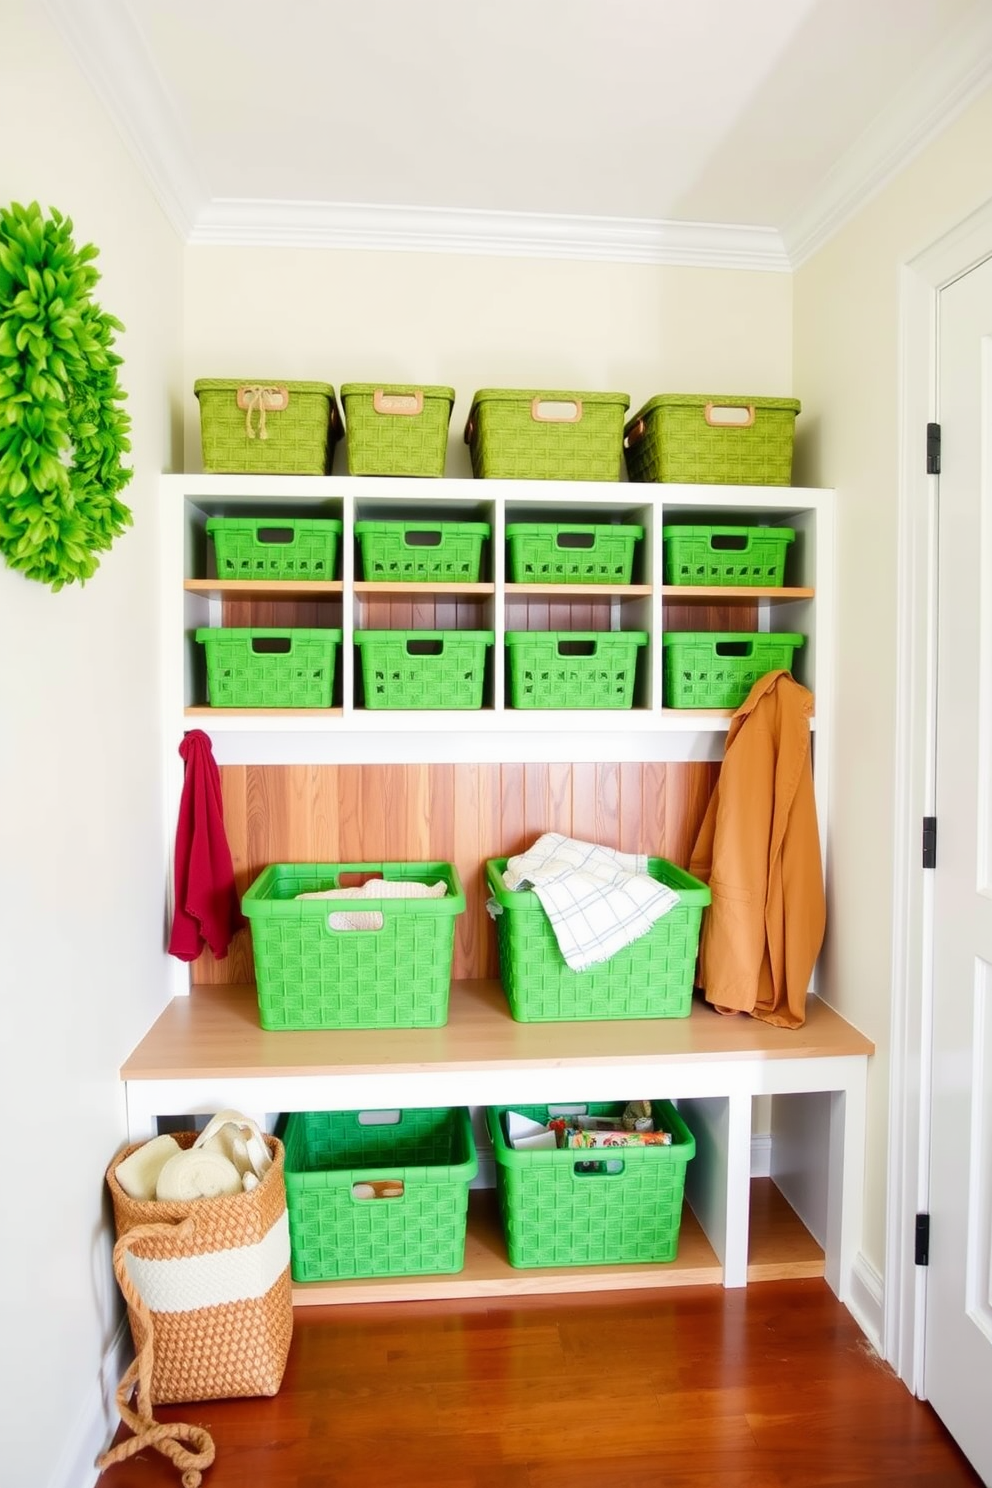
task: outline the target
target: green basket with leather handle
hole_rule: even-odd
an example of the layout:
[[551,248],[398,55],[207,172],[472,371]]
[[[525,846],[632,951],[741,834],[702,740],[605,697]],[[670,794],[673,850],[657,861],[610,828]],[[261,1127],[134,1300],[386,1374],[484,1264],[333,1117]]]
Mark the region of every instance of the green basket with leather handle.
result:
[[475,393],[463,436],[470,449],[473,473],[476,478],[618,481],[622,461],[623,419],[630,402],[626,393],[499,389],[483,389]]
[[222,379],[197,379],[193,390],[199,402],[203,464],[205,472],[324,475],[331,471],[334,446],[342,431],[333,386],[318,382],[278,382],[273,379],[240,380]]
[[794,398],[680,394],[667,394],[652,398],[625,427],[623,438],[624,455],[629,479],[635,482],[787,486],[791,484],[795,420],[802,404]]
[[348,383],[340,387],[346,428],[346,448],[349,474],[354,475],[441,477],[444,473],[450,417],[455,395],[453,388],[443,386],[387,385]]

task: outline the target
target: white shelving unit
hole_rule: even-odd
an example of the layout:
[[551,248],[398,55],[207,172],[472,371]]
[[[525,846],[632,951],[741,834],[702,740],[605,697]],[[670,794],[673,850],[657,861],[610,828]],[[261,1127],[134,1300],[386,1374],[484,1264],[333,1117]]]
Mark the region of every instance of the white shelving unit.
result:
[[[219,765],[650,761],[721,760],[730,710],[683,711],[663,705],[661,638],[674,606],[749,606],[759,629],[795,631],[807,636],[792,671],[815,694],[816,793],[823,843],[826,837],[833,601],[833,492],[792,488],[702,487],[588,483],[185,475],[162,477],[161,586],[164,735],[170,819],[174,821],[183,779],[176,749],[185,729],[205,729]],[[860,1227],[866,1073],[871,1043],[813,997],[805,1029],[789,1033],[746,1018],[721,1019],[699,1006],[687,1020],[522,1026],[511,1020],[498,984],[454,983],[449,1023],[444,1029],[268,1034],[259,1029],[253,988],[189,987],[186,967],[176,966],[175,998],[124,1065],[131,1140],[151,1134],[159,1117],[200,1114],[231,1105],[265,1116],[292,1110],[615,1099],[649,1087],[680,1103],[698,1143],[687,1181],[686,1257],[663,1267],[593,1268],[592,1272],[520,1273],[493,1261],[494,1246],[476,1240],[462,1277],[297,1288],[297,1302],[661,1285],[700,1281],[736,1286],[766,1275],[824,1274],[839,1296],[847,1298]],[[208,708],[202,648],[192,639],[197,626],[220,624],[225,600],[266,605],[271,601],[302,600],[341,632],[336,707],[318,710],[230,710]],[[476,712],[387,712],[360,707],[353,639],[370,603],[416,603],[422,591],[425,602],[455,606],[455,626],[495,633],[484,707]],[[648,631],[631,710],[517,710],[506,704],[503,638],[522,601],[555,607],[595,602],[610,628]],[[340,579],[322,584],[259,584],[211,579],[204,523],[210,515],[336,516],[343,524]],[[356,579],[355,521],[423,518],[487,521],[493,531],[481,581],[469,586],[389,586]],[[519,520],[633,521],[645,528],[630,586],[514,586],[504,563],[506,525]],[[796,530],[782,589],[670,590],[662,584],[662,526],[669,520],[732,525],[783,524]],[[750,1229],[752,1101],[773,1096],[772,1176],[809,1232],[814,1260],[756,1254]]]

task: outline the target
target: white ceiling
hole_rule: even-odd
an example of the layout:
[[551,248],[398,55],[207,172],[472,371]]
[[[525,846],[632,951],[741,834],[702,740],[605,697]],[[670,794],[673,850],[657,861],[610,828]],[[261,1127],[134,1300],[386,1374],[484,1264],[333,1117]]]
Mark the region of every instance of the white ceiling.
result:
[[47,0],[48,8],[142,165],[177,228],[191,242],[298,243],[734,264],[783,269],[797,264],[992,79],[992,0],[418,0]]

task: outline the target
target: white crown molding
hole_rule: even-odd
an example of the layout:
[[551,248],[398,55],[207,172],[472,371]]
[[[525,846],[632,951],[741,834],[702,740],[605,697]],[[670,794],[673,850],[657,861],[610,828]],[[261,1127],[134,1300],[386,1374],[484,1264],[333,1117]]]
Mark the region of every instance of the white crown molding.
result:
[[101,0],[43,0],[50,18],[143,172],[159,204],[180,236],[186,241],[209,193],[171,98],[146,47],[123,6],[109,6]]
[[982,0],[931,56],[923,70],[905,87],[817,185],[807,207],[783,227],[782,239],[792,265],[795,269],[820,249],[829,239],[964,110],[988,86],[992,75],[992,8]]
[[583,260],[765,270],[788,272],[791,267],[777,232],[768,228],[629,219],[344,203],[281,202],[231,199],[213,201],[201,213],[188,240],[194,245],[334,248]]

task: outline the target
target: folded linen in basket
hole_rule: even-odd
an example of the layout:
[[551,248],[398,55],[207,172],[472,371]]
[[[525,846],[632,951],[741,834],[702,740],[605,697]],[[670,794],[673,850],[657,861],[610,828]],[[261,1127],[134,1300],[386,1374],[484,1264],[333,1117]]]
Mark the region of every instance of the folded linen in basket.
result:
[[576,972],[607,960],[646,932],[679,901],[678,893],[655,880],[647,873],[647,855],[630,854],[553,833],[543,834],[527,851],[509,858],[502,878],[507,889],[532,888],[544,908],[566,964]]
[[[403,898],[436,898],[445,896],[448,887],[443,880],[430,885],[410,880],[371,879],[359,887],[352,887],[300,893],[294,897],[298,899],[344,899],[365,898],[380,899]],[[383,917],[380,911],[351,911],[347,912],[332,912],[328,917],[329,928],[333,930],[377,930],[382,928]]]

